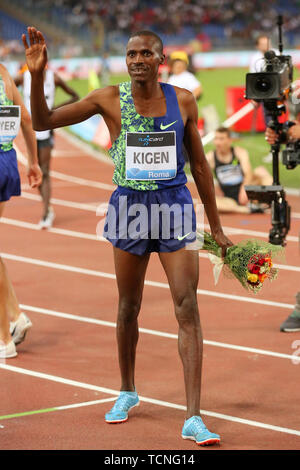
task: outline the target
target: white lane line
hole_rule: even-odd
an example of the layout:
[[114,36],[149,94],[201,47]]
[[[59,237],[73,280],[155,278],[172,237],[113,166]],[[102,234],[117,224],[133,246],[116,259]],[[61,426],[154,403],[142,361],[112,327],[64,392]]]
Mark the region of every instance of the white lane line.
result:
[[[255,237],[269,238],[269,233],[267,232],[263,232],[251,230],[240,229],[238,228],[225,226],[223,225],[222,227],[224,231],[227,235],[249,235]],[[299,236],[294,236],[288,235],[285,240],[289,241],[299,243]],[[208,224],[204,224],[204,228],[210,230],[210,226]]]
[[[109,242],[103,237],[102,237],[84,232],[72,231],[72,230],[56,228],[57,227],[53,227],[47,230],[48,232],[60,235],[77,238],[105,242]],[[42,232],[38,224],[28,223],[30,222],[25,222],[13,219],[9,219],[2,216],[0,223],[28,229],[37,231]]]
[[[68,265],[50,262],[42,260],[5,253],[1,253],[1,256],[5,259],[40,266],[76,273],[111,279],[116,279],[115,274]],[[293,308],[294,304],[281,303],[268,300],[258,299],[251,297],[246,297],[238,295],[233,295],[220,292],[208,291],[210,290],[197,289],[197,294],[210,296],[219,298],[252,303],[277,307],[282,308]],[[167,289],[169,289],[169,285],[165,283],[153,281],[145,280],[145,285]]]
[[[60,318],[98,325],[112,328],[116,328],[116,323],[97,319],[89,317],[85,317],[43,308],[21,304],[20,308],[29,312],[33,312]],[[298,360],[300,361],[300,357],[257,348],[247,347],[226,343],[208,340],[203,340],[204,344],[211,346],[235,350],[279,358],[293,360],[293,361]],[[139,327],[139,332],[145,334],[177,340],[179,335],[171,333]]]
[[[0,364],[0,368],[13,372],[64,384],[80,388],[97,391],[111,395],[117,396],[119,395],[119,391],[82,382],[72,380],[61,377],[30,370],[5,364]],[[292,429],[255,421],[205,410],[200,410],[201,414],[224,420],[255,427],[261,428],[293,435],[300,436],[300,430]],[[172,403],[142,396],[139,396],[140,401],[165,407],[181,410],[186,410],[185,406]]]
[[6,253],[1,253],[1,257],[5,259],[22,262],[24,263],[56,269],[72,272],[89,275],[93,276],[109,278],[110,279],[116,279],[116,275],[112,274],[94,270],[67,265],[56,263],[35,259],[28,257],[18,256]]
[[[55,198],[51,198],[51,204],[56,205],[78,209],[95,213],[98,205],[98,203],[97,202],[94,206],[93,204],[80,203],[72,201],[64,200]],[[22,192],[21,197],[39,202],[41,202],[41,196],[23,191]],[[108,197],[106,202],[108,202],[109,201]]]
[[64,150],[56,148],[55,147],[52,151],[51,156],[54,158],[66,158],[79,157],[86,158],[86,157],[85,153],[81,150]]
[[[25,412],[12,413],[5,415],[0,416],[0,421],[5,421],[11,419],[22,418],[30,416],[35,416],[39,414],[42,414],[65,410],[74,409],[93,405],[97,405],[117,400],[116,397],[111,397],[109,398],[101,399],[97,400],[93,400],[85,402],[69,404],[70,405],[63,405],[54,407],[50,407],[42,409],[25,411]],[[0,428],[4,428],[4,426],[0,425]]]
[[77,177],[69,175],[67,175],[63,173],[51,170],[49,175],[55,178],[81,185],[110,191],[114,191],[117,187],[114,185],[103,183],[96,181],[91,180]]
[[[90,240],[105,242],[109,242],[106,238],[84,232],[73,231],[68,229],[62,229],[53,227],[49,229],[48,228],[48,232],[61,235]],[[40,225],[9,218],[1,217],[0,223],[2,223],[22,228],[25,228],[38,231],[42,231],[39,226]],[[298,266],[278,264],[274,264],[274,267],[284,270],[292,271],[296,272],[300,272],[300,267]],[[208,254],[199,252],[199,257],[202,258],[208,259]]]
[[84,142],[77,137],[73,133],[69,132],[62,128],[60,128],[55,130],[55,133],[59,134],[65,139],[75,146],[80,149],[86,154],[91,157],[95,159],[111,166],[114,165],[113,161],[109,155],[104,151],[98,150],[94,150],[89,144]]
[[72,409],[80,407],[84,407],[94,405],[115,401],[116,398],[115,397],[112,397],[108,398],[96,400],[85,402],[72,404],[68,405],[64,405],[55,407],[55,411],[60,410],[65,410]]
[[276,268],[285,270],[290,271],[300,272],[300,267],[298,266],[284,265],[280,264],[276,263],[278,264],[274,264],[275,269]]

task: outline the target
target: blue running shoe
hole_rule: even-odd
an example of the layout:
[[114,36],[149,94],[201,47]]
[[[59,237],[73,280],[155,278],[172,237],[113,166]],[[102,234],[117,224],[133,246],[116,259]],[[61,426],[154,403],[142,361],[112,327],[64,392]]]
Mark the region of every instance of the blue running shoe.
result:
[[218,434],[212,433],[207,429],[200,416],[194,416],[185,421],[182,431],[182,439],[188,439],[196,441],[197,444],[202,446],[207,445],[211,445],[220,443],[220,437]]
[[124,422],[128,420],[128,412],[134,407],[139,405],[139,400],[137,392],[133,392],[121,391],[120,394],[113,407],[105,416],[105,421],[108,423],[120,423]]

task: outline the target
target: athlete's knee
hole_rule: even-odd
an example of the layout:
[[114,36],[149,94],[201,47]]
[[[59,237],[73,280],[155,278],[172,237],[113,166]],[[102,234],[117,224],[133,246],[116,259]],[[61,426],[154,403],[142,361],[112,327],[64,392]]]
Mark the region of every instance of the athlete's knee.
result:
[[43,180],[48,179],[49,179],[49,165],[47,164],[40,164],[41,172],[42,172]]
[[192,288],[186,292],[180,293],[174,298],[175,313],[179,326],[182,327],[190,325],[197,325],[199,322],[199,316],[197,298],[196,293]]
[[127,298],[121,298],[119,302],[118,317],[118,321],[128,323],[135,320],[138,316],[140,310],[141,302],[135,299]]
[[267,169],[263,166],[259,166],[254,169],[253,174],[254,178],[258,179],[260,178],[262,179],[267,177],[271,177],[271,176]]

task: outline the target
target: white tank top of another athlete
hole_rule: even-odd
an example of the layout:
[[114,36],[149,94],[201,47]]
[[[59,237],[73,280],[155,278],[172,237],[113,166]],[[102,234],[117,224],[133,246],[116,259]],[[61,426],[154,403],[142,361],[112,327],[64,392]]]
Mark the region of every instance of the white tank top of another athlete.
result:
[[[44,88],[44,92],[47,104],[49,109],[53,109],[52,108],[54,104],[55,94],[55,83],[54,72],[48,68],[45,73]],[[30,103],[31,81],[31,76],[28,70],[24,72],[23,85],[23,89],[24,103],[29,112],[31,113]],[[37,140],[44,140],[50,138],[50,129],[45,131],[36,131],[36,136]]]

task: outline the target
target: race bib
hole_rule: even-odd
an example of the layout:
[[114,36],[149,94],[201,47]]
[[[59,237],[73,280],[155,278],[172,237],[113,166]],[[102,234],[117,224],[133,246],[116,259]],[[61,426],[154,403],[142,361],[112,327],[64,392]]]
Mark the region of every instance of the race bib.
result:
[[243,182],[243,174],[240,165],[235,165],[229,164],[227,165],[223,165],[216,168],[216,175],[219,182],[221,184],[225,186],[228,186],[240,184]]
[[174,130],[167,132],[146,132],[138,133],[126,132],[126,180],[155,180],[172,179],[176,177],[177,169],[176,134]]
[[14,105],[9,105],[7,106],[0,106],[0,143],[8,143],[12,142],[19,132],[21,116],[20,106]]

